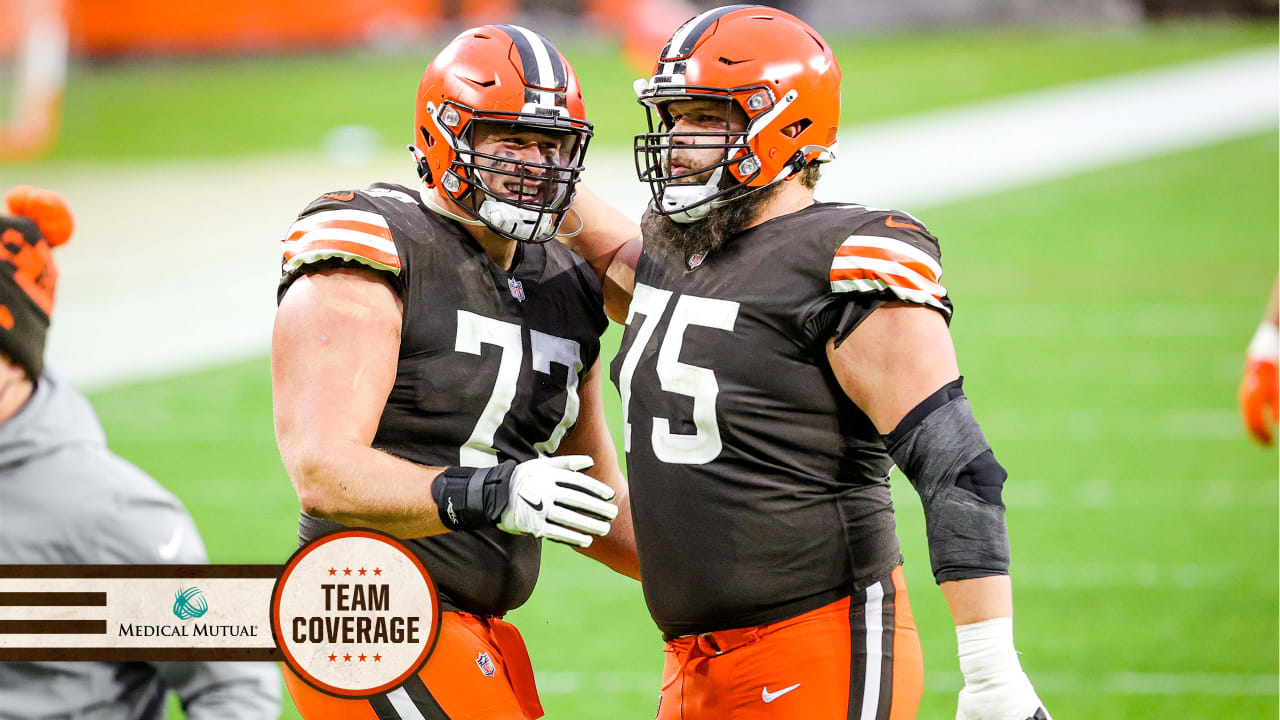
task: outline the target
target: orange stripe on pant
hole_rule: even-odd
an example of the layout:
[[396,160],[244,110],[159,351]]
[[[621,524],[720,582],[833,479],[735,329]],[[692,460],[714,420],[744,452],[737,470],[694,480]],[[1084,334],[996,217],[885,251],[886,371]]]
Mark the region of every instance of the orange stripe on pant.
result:
[[[667,643],[658,720],[843,720],[864,718],[863,713],[851,714],[851,708],[860,705],[865,696],[864,675],[853,664],[854,653],[867,646],[865,624],[855,624],[853,611],[865,613],[865,591],[798,616],[768,625],[680,638]],[[893,589],[893,597],[876,604],[877,612],[892,617],[891,631],[882,628],[877,632],[892,636],[892,642],[881,643],[880,668],[874,680],[889,687],[888,693],[877,690],[878,699],[867,718],[905,720],[916,716],[923,685],[922,655],[900,567],[882,580],[882,586]],[[854,625],[865,628],[855,637]]]
[[[506,621],[458,612],[446,612],[441,614],[441,629],[435,649],[418,676],[451,720],[535,720],[543,715],[526,647],[517,629]],[[379,720],[369,701],[336,698],[312,688],[286,667],[282,666],[285,686],[304,720]],[[482,653],[488,656],[489,663],[478,662]]]

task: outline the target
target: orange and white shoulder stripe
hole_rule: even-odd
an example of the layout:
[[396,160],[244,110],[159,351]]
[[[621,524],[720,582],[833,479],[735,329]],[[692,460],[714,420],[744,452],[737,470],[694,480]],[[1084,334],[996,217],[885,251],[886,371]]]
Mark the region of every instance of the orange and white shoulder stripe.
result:
[[358,262],[373,268],[398,273],[402,267],[391,231],[384,217],[377,213],[352,209],[321,211],[297,220],[291,227],[283,243],[284,259],[284,271],[288,272],[308,263],[331,258],[337,258]]
[[830,272],[831,288],[833,292],[872,292],[889,290],[901,300],[932,306],[944,312],[950,312],[942,300],[947,294],[946,288],[939,283],[943,270],[936,260],[923,251],[903,241],[888,237],[860,235],[852,235],[835,252]]

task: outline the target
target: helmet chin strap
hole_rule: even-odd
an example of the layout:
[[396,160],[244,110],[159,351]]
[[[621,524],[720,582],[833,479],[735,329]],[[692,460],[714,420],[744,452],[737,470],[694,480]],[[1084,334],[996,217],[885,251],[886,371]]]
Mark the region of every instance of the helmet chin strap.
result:
[[487,196],[476,213],[478,218],[469,218],[450,211],[437,201],[437,191],[427,186],[425,180],[421,180],[419,194],[424,205],[432,211],[466,225],[473,226],[484,226],[504,232],[523,241],[539,241],[550,238],[555,231],[550,214],[515,207]]
[[439,204],[436,200],[437,194],[435,190],[427,185],[425,178],[420,180],[420,187],[419,191],[420,199],[427,208],[439,214],[454,220],[465,225],[476,226],[484,226],[483,222],[477,219],[467,218],[454,213]]
[[748,194],[760,191],[781,181],[803,169],[803,155],[798,153],[795,162],[787,163],[771,181],[762,186],[750,188],[745,192],[732,197],[719,199],[693,207],[688,207],[701,202],[718,191],[718,186],[725,166],[716,169],[705,184],[668,184],[662,194],[662,206],[672,220],[682,224],[690,224],[704,219],[713,210],[735,201]]
[[487,196],[476,213],[489,225],[524,241],[542,241],[550,238],[554,231],[552,216],[548,213],[519,208]]
[[705,183],[698,184],[688,183],[669,183],[663,190],[661,198],[662,209],[673,221],[684,224],[690,224],[704,219],[718,203],[714,201],[709,203],[703,203],[707,198],[716,193],[723,174],[724,165],[714,171]]
[[[409,148],[419,166],[420,182],[419,194],[423,204],[436,213],[470,226],[485,226],[523,241],[541,242],[552,239],[556,228],[552,214],[520,208],[493,198],[487,192],[474,218],[464,217],[447,209],[437,201],[437,192],[428,185],[429,173],[424,173],[425,158],[417,147],[410,144]],[[465,149],[465,143],[458,142]]]

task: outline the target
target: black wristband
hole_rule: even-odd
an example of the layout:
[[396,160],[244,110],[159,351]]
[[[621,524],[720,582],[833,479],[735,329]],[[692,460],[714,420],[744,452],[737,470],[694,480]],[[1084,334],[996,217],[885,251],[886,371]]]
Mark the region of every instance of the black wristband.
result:
[[510,480],[516,466],[515,461],[509,460],[492,467],[482,468],[455,466],[447,468],[433,481],[432,493],[440,517],[445,526],[452,530],[496,527],[508,502]]

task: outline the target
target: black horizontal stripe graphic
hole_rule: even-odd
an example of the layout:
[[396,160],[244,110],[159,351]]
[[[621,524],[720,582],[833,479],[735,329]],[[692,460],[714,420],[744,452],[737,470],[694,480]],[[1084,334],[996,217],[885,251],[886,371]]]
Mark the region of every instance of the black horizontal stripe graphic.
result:
[[282,661],[283,655],[278,648],[133,648],[90,648],[68,647],[14,648],[0,648],[0,661],[55,662],[66,661],[111,662],[207,661]]
[[98,607],[107,606],[106,592],[0,592],[0,606],[93,606]]
[[5,564],[0,566],[0,578],[94,578],[103,579],[126,578],[148,579],[163,578],[227,578],[240,579],[279,578],[283,571],[284,565],[118,565],[37,565]]
[[106,634],[107,630],[106,620],[0,620],[0,634]]

